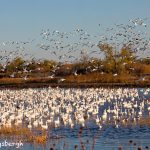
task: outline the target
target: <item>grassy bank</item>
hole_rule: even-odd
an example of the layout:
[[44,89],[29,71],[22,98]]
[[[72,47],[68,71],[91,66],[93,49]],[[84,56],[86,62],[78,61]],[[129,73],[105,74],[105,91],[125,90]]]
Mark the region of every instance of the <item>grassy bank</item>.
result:
[[[149,87],[150,85],[150,77],[141,78],[136,76],[128,75],[119,75],[115,76],[112,74],[100,74],[96,72],[94,73],[92,73],[83,75],[79,75],[77,76],[73,75],[62,77],[49,78],[47,77],[32,78],[28,78],[25,80],[22,78],[1,78],[0,81],[0,88],[24,88],[32,88],[45,87],[50,86],[55,87],[59,86],[60,87],[64,87],[68,88],[72,87],[76,88],[77,87],[81,88],[88,87],[100,87],[102,86],[109,87]],[[64,81],[61,81],[61,79],[64,79]]]

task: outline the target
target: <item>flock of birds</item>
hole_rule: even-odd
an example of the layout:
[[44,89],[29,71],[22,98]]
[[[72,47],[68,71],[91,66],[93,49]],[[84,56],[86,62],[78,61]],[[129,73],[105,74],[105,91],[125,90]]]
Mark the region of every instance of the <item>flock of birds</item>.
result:
[[[146,19],[137,18],[135,19],[129,20],[129,24],[125,25],[121,24],[116,24],[110,28],[103,29],[102,25],[100,24],[97,26],[99,27],[98,31],[101,31],[105,33],[97,33],[93,35],[89,33],[85,30],[81,28],[76,29],[71,32],[62,32],[57,30],[51,31],[50,30],[50,29],[45,30],[43,29],[40,34],[40,38],[30,39],[26,41],[8,41],[0,43],[1,50],[0,51],[0,58],[1,62],[5,62],[6,63],[10,62],[10,60],[17,56],[21,56],[24,58],[32,59],[36,59],[36,54],[41,52],[42,50],[43,55],[44,57],[44,55],[50,58],[53,58],[60,61],[77,61],[81,55],[86,55],[92,57],[98,57],[102,55],[100,49],[99,51],[98,45],[102,43],[109,43],[111,44],[119,50],[120,46],[125,43],[130,45],[134,45],[133,50],[135,52],[147,53],[149,51],[147,51],[150,47],[150,40],[148,36],[149,33],[145,31],[147,27],[146,22],[145,24]],[[36,49],[36,52],[31,54],[31,48],[33,52],[35,51],[32,49]],[[145,29],[140,29],[142,25]]]
[[139,120],[144,117],[148,117],[150,114],[150,88],[143,89],[121,88],[99,88],[77,89],[71,88],[67,89],[59,87],[55,88],[47,87],[49,88],[31,89],[32,88],[26,89],[15,90],[9,89],[4,89],[0,90],[0,127],[11,127],[15,125],[17,126],[21,125],[29,128],[30,129],[34,129],[38,127],[47,130],[51,127],[59,128],[60,127],[74,127],[80,125],[84,127],[93,124],[97,125],[100,129],[106,124],[110,123],[116,127],[119,127],[127,122],[138,123]]
[[[18,90],[12,89],[4,89],[0,90],[0,128],[3,127],[24,126],[32,130],[38,127],[48,131],[52,127],[56,128],[65,127],[73,128],[76,126],[86,127],[94,124],[101,129],[106,125],[109,124],[119,127],[127,123],[139,124],[140,119],[145,118],[150,116],[150,88],[144,89],[120,88],[101,88],[77,89],[71,88],[67,89],[63,88],[50,88],[32,89],[22,89]],[[81,56],[89,56],[93,58],[102,56],[102,52],[99,50],[98,45],[108,43],[112,45],[118,52],[124,43],[133,46],[133,52],[140,56],[144,55],[146,58],[149,54],[150,46],[150,38],[147,31],[147,25],[145,22],[147,19],[136,18],[128,21],[130,23],[126,25],[122,24],[117,24],[104,30],[101,24],[98,25],[99,30],[105,33],[96,33],[96,35],[92,35],[82,28],[77,28],[70,32],[63,32],[56,30],[50,32],[50,29],[42,30],[40,34],[40,38],[30,39],[26,41],[5,41],[0,43],[0,63],[2,63],[2,67],[0,72],[5,70],[7,64],[14,58],[19,56],[32,60],[37,60],[36,55],[38,52],[41,56],[46,54],[46,57],[55,59],[61,62],[75,62],[79,60]],[[32,72],[25,67],[22,73]],[[92,68],[87,68],[93,71],[99,67],[95,66]],[[58,82],[62,82],[66,79],[61,78]],[[28,66],[33,61],[29,62],[24,66]],[[10,77],[15,77],[14,72]],[[26,81],[27,76],[23,77]],[[73,74],[78,75],[76,71]],[[54,70],[59,66],[55,66]],[[54,78],[53,74],[50,78]],[[117,77],[117,74],[113,75]],[[142,80],[146,80],[143,77]],[[34,54],[34,49],[36,50]]]

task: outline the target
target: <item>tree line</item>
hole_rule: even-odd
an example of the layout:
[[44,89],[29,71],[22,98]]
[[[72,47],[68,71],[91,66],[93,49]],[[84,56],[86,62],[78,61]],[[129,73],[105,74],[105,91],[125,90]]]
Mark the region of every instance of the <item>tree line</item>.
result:
[[106,43],[100,44],[102,43],[98,44],[99,49],[103,52],[104,56],[104,59],[92,58],[91,57],[82,55],[81,59],[77,62],[71,63],[63,63],[57,62],[53,60],[45,60],[39,61],[34,60],[34,59],[29,61],[19,57],[14,58],[12,61],[8,62],[4,65],[0,64],[0,73],[1,77],[21,77],[27,75],[28,77],[32,77],[39,76],[44,77],[53,75],[56,76],[61,76],[74,75],[85,74],[93,72],[98,72],[102,74],[104,73],[116,75],[123,74],[130,74],[139,76],[143,74],[150,74],[150,61],[149,57],[145,58],[140,58],[136,57],[136,54],[132,51],[132,47],[128,45],[123,45],[121,49],[117,52],[110,44]]

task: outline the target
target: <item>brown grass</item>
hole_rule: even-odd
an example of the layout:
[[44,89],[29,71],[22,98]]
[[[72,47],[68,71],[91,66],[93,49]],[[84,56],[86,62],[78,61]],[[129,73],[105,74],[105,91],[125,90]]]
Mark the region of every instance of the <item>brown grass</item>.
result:
[[30,78],[29,78],[26,80],[22,78],[1,78],[0,80],[0,84],[14,84],[29,83],[40,83],[49,82],[53,82],[54,79],[42,78],[43,77],[38,77],[32,78],[34,77]]
[[62,82],[59,83],[58,81],[61,77],[57,77],[52,79],[47,77],[31,77],[26,80],[25,80],[22,78],[1,78],[0,81],[0,85],[12,85],[12,84],[16,86],[20,84],[26,84],[26,87],[28,83],[37,83],[39,84],[44,83],[49,84],[53,83],[58,85],[61,84],[66,84],[70,85],[75,83],[75,84],[94,83],[105,83],[109,84],[113,83],[131,85],[142,85],[142,86],[146,85],[150,85],[150,76],[146,76],[145,79],[146,80],[141,80],[140,77],[131,75],[132,74],[122,74],[115,76],[112,74],[105,74],[107,73],[102,74],[98,72],[93,72],[91,73],[83,74],[75,76],[76,75],[71,75],[64,77],[66,80]]
[[27,128],[15,127],[1,127],[0,130],[0,136],[9,136],[7,137],[14,136],[18,136],[23,137],[23,141],[26,142],[33,142],[39,144],[45,144],[47,140],[47,136],[45,131],[41,130],[40,129],[41,135],[35,135],[37,134]]
[[0,81],[1,84],[8,84],[19,83],[23,83],[24,80],[21,78],[1,78]]
[[148,118],[142,118],[139,120],[139,124],[142,125],[149,125],[150,127],[150,117],[146,117]]
[[124,75],[113,76],[112,74],[101,74],[98,72],[93,72],[95,73],[91,73],[84,75],[79,75],[77,76],[71,75],[67,77],[66,78],[66,82],[75,83],[73,82],[80,83],[84,82],[89,83],[136,83],[134,82],[138,79],[137,78],[128,74]]
[[144,69],[143,73],[146,74],[150,74],[150,65],[144,65]]

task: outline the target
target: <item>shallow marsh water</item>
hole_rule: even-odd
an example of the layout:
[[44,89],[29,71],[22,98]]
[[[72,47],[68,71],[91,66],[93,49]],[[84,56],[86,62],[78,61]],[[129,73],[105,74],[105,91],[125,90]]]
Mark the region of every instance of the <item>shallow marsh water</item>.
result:
[[[56,150],[72,150],[76,149],[93,150],[101,150],[99,149],[108,150],[117,150],[121,149],[128,150],[134,150],[140,148],[145,150],[146,149],[150,149],[150,125],[146,124],[142,125],[137,123],[133,125],[131,124],[125,126],[119,123],[118,122],[119,126],[115,127],[117,126],[113,124],[103,124],[102,128],[100,129],[95,123],[92,119],[91,120],[86,122],[84,127],[82,127],[82,132],[79,132],[81,127],[81,125],[75,124],[76,125],[72,128],[69,126],[61,126],[57,128],[53,128],[48,134],[49,137],[47,142],[46,145],[41,145],[30,143],[23,143],[23,146],[20,146],[19,150],[20,149],[28,150],[39,149],[39,150],[43,149],[47,150],[51,149]],[[142,101],[144,105],[142,117],[145,118],[149,116],[149,110],[148,112],[149,103],[147,103],[147,100],[150,100],[150,91],[146,94],[143,92],[147,90],[139,88],[138,91],[139,95],[139,99],[138,100],[136,99],[138,105],[142,103]],[[111,101],[106,101],[103,105],[99,107],[99,116],[103,115],[104,110],[109,108],[113,108],[116,103],[116,99],[115,102]],[[0,149],[17,149],[14,147],[6,146],[2,146],[2,141],[3,143],[6,139],[8,141],[6,142],[11,142],[9,138],[10,137],[1,137],[0,143],[1,141]],[[140,108],[134,108],[135,113],[135,116],[131,117],[131,123],[133,118],[134,117],[138,117],[139,109]],[[122,108],[122,112],[126,112],[124,108]],[[130,99],[126,99],[126,101],[130,102]],[[14,138],[13,142],[17,142]],[[113,119],[111,116],[110,114],[110,118]]]

